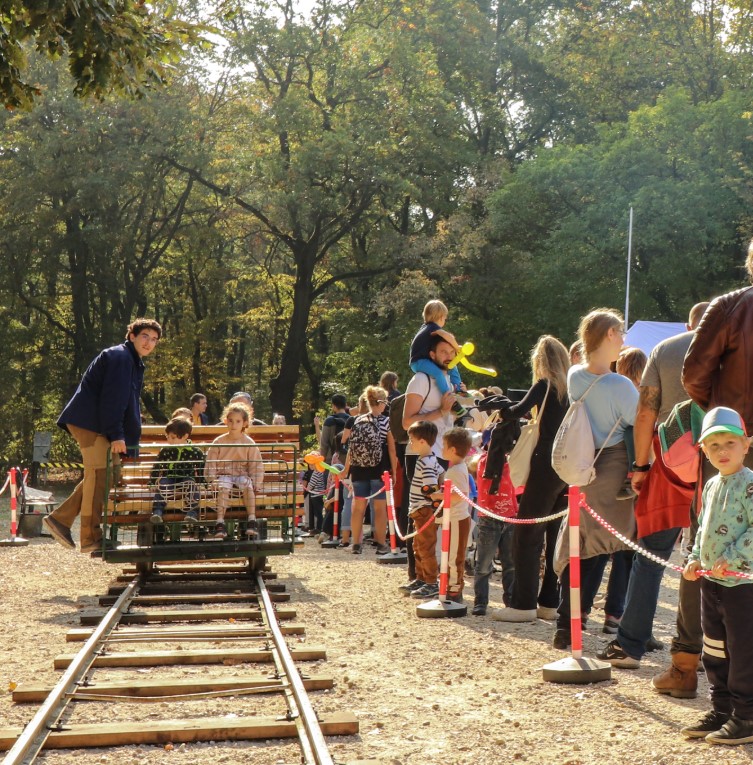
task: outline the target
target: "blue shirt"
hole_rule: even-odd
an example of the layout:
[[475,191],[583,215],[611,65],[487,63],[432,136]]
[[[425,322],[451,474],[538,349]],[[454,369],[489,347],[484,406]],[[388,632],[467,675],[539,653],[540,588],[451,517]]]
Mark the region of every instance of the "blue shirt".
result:
[[420,359],[430,359],[429,354],[433,333],[442,329],[439,325],[433,322],[428,322],[423,324],[411,342],[409,363],[411,364]]
[[[585,394],[591,384],[598,379],[597,383],[592,387],[585,400],[584,405],[592,430],[596,449],[613,446],[623,441],[625,428],[634,424],[639,396],[638,391],[629,379],[616,373],[597,375],[590,372],[583,366],[572,366],[568,372],[568,394],[571,402],[578,400]],[[622,420],[607,441],[608,436],[618,418]]]
[[[748,573],[753,572],[753,471],[744,467],[734,474],[727,476],[718,475],[709,480],[703,490],[702,511],[699,520],[699,528],[689,561],[699,561],[704,569],[711,569],[718,558],[725,558],[731,570]],[[724,586],[735,586],[741,584],[753,584],[751,580],[734,577],[711,578]]]

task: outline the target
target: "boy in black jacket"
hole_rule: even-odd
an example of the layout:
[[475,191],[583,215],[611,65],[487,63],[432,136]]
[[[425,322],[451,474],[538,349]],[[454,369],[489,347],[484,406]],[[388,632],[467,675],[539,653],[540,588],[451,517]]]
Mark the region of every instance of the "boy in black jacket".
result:
[[190,444],[189,440],[192,430],[192,423],[183,418],[174,418],[166,425],[165,430],[169,445],[160,450],[150,476],[150,484],[156,487],[151,520],[152,524],[162,524],[167,500],[180,498],[187,507],[184,520],[192,524],[198,522],[199,496],[198,482],[203,482],[205,455],[199,448]]

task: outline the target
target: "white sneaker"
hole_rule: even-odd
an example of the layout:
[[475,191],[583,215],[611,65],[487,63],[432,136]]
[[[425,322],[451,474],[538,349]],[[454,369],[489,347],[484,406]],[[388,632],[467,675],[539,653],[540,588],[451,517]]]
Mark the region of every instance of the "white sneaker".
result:
[[538,618],[549,621],[553,621],[557,619],[557,609],[552,607],[548,607],[538,606],[536,610],[536,614]]
[[536,609],[525,610],[506,607],[495,611],[492,615],[493,620],[505,622],[515,622],[519,623],[536,621],[537,613]]

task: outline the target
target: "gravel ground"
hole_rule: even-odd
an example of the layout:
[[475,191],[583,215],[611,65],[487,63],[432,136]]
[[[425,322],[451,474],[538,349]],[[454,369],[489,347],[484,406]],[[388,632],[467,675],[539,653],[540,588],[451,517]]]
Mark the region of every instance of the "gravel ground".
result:
[[[553,624],[542,621],[520,625],[498,624],[490,616],[432,620],[416,618],[415,602],[398,595],[397,587],[405,578],[404,566],[379,565],[369,548],[363,557],[321,548],[311,538],[293,556],[270,559],[307,630],[306,643],[327,647],[327,661],[305,664],[306,672],[331,673],[337,682],[333,691],[312,693],[318,713],[352,710],[360,720],[360,735],[329,739],[335,762],[367,761],[432,765],[493,765],[518,761],[548,765],[683,765],[694,763],[750,763],[753,747],[715,748],[702,742],[687,742],[678,734],[681,726],[695,720],[707,708],[705,679],[701,678],[698,700],[676,700],[652,693],[649,679],[668,662],[668,650],[648,655],[638,670],[613,670],[611,681],[581,686],[544,683],[540,667],[565,655],[551,648]],[[78,625],[81,611],[97,608],[97,599],[121,569],[66,550],[48,539],[34,539],[28,547],[0,547],[4,584],[0,596],[3,625],[1,661],[4,692],[0,712],[3,727],[21,726],[33,715],[34,708],[11,703],[10,684],[36,681],[53,684],[60,675],[51,667],[55,655],[74,652],[76,645],[64,642],[67,630]],[[293,745],[265,749],[261,743],[235,742],[176,746],[172,751],[151,747],[50,752],[40,759],[47,764],[125,763],[252,763],[276,765],[301,762]],[[98,703],[80,705],[71,722],[248,714],[246,697],[215,700],[204,713],[199,702],[129,706],[126,713]],[[673,635],[678,576],[670,571],[665,577],[655,627],[655,635],[666,644]],[[609,640],[601,631],[602,612],[595,611],[583,640],[590,656]],[[156,676],[210,672],[212,668],[149,670]],[[502,605],[499,574],[493,575],[492,605]],[[264,702],[263,714],[274,713],[278,707],[272,699]],[[472,604],[472,581],[466,581],[467,604]]]

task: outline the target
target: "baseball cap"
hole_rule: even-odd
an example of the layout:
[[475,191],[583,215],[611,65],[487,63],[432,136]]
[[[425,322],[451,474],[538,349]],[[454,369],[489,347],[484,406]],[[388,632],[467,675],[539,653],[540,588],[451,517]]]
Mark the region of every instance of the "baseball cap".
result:
[[699,441],[702,441],[709,436],[716,433],[725,432],[731,433],[738,436],[747,436],[744,423],[741,417],[735,410],[725,407],[716,407],[708,412],[704,417],[702,425],[702,430]]

